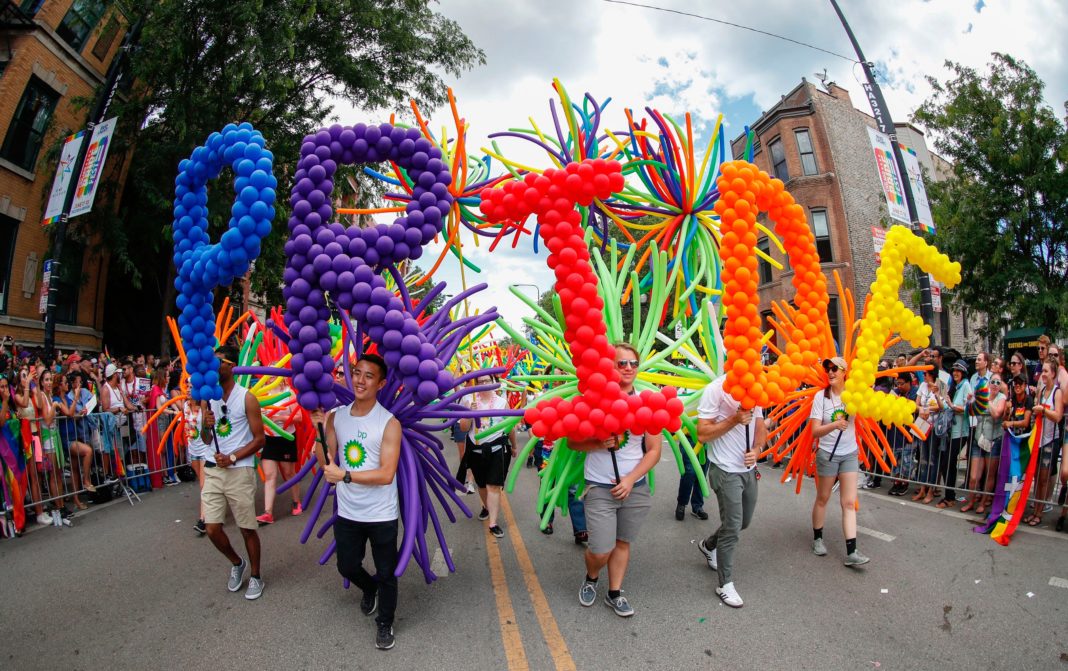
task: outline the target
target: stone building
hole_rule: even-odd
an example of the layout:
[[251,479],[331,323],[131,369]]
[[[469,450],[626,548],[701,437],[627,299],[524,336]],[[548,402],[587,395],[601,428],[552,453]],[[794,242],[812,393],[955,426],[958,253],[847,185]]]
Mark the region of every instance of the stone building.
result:
[[[74,105],[77,98],[90,99],[104,82],[108,67],[119,52],[128,24],[114,3],[103,0],[0,0],[0,223],[0,335],[12,335],[20,345],[39,346],[43,341],[43,314],[40,307],[43,265],[50,251],[50,236],[42,224],[43,212],[57,171],[58,153],[53,151],[67,135],[84,128],[88,109]],[[52,279],[60,284],[57,312],[56,347],[66,352],[72,349],[97,350],[101,348],[107,263],[106,255],[89,252],[92,243],[79,236],[77,219],[71,219],[72,235],[65,240],[61,276]],[[110,153],[106,171],[121,169],[124,157]]]
[[[816,243],[831,296],[830,322],[837,339],[842,337],[842,306],[833,277],[834,270],[840,275],[844,287],[852,291],[859,313],[877,271],[874,228],[887,229],[893,222],[889,217],[867,129],[876,127],[873,117],[855,108],[846,90],[829,81],[824,89],[803,79],[801,83],[749,125],[753,133],[753,162],[771,175],[784,180],[786,188],[803,207],[816,236]],[[793,272],[783,254],[763,235],[757,245],[784,266],[782,271],[761,260],[759,288],[761,314],[766,319],[771,316],[771,301],[791,300]],[[974,354],[979,346],[978,337],[965,316],[944,303],[943,311],[935,313],[933,341],[954,348],[966,355]],[[914,150],[929,180],[948,174],[948,163],[928,150],[922,131],[908,124],[897,124],[899,141]],[[919,315],[918,290],[901,290],[905,304]],[[734,158],[744,158],[748,138],[743,134],[731,143]],[[894,351],[908,349],[903,344]]]

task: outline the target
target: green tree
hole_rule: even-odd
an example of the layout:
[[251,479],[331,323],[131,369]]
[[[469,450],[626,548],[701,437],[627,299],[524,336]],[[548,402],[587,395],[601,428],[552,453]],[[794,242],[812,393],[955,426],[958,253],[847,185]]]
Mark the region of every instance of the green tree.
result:
[[[135,7],[148,12],[141,40],[131,60],[130,90],[112,106],[122,123],[116,138],[134,150],[125,178],[122,202],[115,215],[100,214],[91,222],[111,255],[106,336],[114,348],[153,347],[160,333],[144,328],[144,312],[129,310],[130,303],[159,307],[160,322],[173,303],[170,225],[174,177],[179,161],[226,123],[248,121],[262,131],[274,156],[279,198],[274,232],[265,240],[251,280],[253,291],[279,302],[289,192],[302,138],[325,124],[338,100],[369,110],[367,122],[387,121],[390,110],[403,113],[410,97],[429,109],[445,102],[444,76],[457,76],[485,59],[456,23],[435,12],[427,0],[164,0]],[[221,183],[210,192],[212,238],[216,240],[228,221],[232,190]]]
[[1043,101],[1043,83],[1029,66],[1007,55],[995,53],[986,73],[947,61],[954,76],[944,83],[928,77],[934,92],[914,116],[934,135],[936,149],[953,163],[951,178],[930,184],[929,193],[937,228],[934,241],[940,249],[962,264],[962,281],[951,297],[970,310],[989,314],[993,333],[1005,327],[1047,326],[1063,334],[1068,328],[1068,134],[1064,124]]

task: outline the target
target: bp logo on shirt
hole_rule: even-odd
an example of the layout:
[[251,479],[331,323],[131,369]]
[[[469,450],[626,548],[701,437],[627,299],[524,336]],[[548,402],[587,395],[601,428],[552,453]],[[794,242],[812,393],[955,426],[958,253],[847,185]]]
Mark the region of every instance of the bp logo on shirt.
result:
[[347,465],[350,469],[357,470],[362,466],[366,458],[366,452],[364,446],[358,441],[354,439],[345,444],[344,449],[344,458]]
[[230,435],[232,431],[232,425],[228,417],[223,417],[217,424],[217,436],[224,438]]
[[831,416],[831,423],[841,419],[848,421],[849,417],[847,412],[842,408],[837,408],[832,411]]

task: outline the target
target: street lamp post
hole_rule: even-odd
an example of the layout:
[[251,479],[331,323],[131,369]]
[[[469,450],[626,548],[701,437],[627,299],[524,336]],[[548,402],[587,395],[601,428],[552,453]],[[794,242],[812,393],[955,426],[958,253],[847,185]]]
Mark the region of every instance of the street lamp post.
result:
[[539,287],[535,285],[531,284],[515,284],[511,286],[518,287],[527,287],[534,288],[537,293],[537,303],[540,304],[541,298],[541,292]]
[[[919,229],[918,217],[911,185],[897,138],[896,129],[879,86],[876,80],[872,63],[866,60],[860,46],[836,0],[830,1],[842,24],[864,70],[867,81],[863,86],[877,125],[880,131],[889,137],[895,159],[901,178],[902,185],[912,229]],[[940,331],[934,328],[934,319],[930,281],[927,272],[921,272],[919,280],[921,294],[920,307],[922,320],[932,327],[932,341],[939,346],[941,337]]]

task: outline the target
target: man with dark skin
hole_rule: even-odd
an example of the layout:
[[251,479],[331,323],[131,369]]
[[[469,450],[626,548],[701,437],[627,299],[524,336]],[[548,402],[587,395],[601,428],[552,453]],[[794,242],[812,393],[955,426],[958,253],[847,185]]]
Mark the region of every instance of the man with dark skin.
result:
[[[235,381],[232,370],[239,354],[234,346],[223,346],[215,354],[220,361],[219,380],[223,391],[222,399],[202,403],[202,435],[204,442],[215,449],[215,454],[204,461],[205,474],[202,498],[207,535],[213,544],[231,563],[228,591],[235,592],[241,590],[245,570],[251,563],[251,573],[245,598],[251,600],[261,597],[264,586],[260,573],[261,546],[255,516],[256,471],[255,456],[266,442],[259,404],[256,397]],[[248,556],[247,562],[236,553],[222,527],[228,506],[240,530]]]

